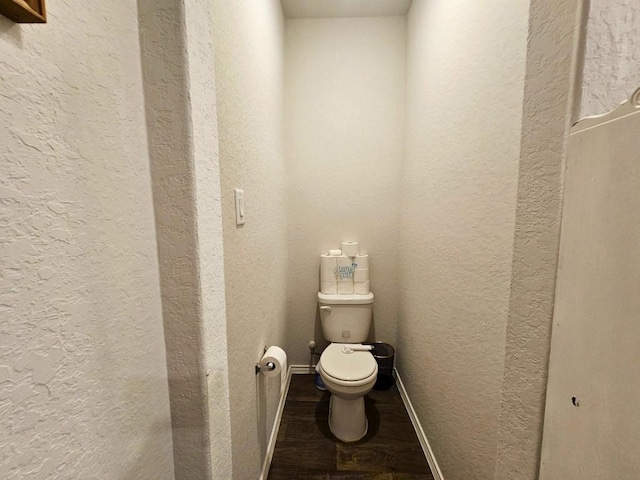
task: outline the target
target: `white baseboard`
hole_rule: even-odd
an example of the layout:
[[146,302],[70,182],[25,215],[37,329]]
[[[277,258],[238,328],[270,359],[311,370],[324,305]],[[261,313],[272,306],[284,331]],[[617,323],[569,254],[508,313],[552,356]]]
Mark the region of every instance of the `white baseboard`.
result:
[[409,398],[406,390],[400,376],[394,367],[393,374],[396,380],[396,384],[408,414],[415,430],[424,453],[430,467],[435,480],[445,480],[434,455],[427,438]]
[[[267,450],[259,480],[267,480],[268,475],[274,452],[279,429],[286,400],[288,393],[292,375],[299,374],[315,374],[315,367],[306,365],[291,365],[288,370],[287,375],[285,380],[286,384],[280,399],[268,445]],[[436,460],[427,438],[414,410],[403,383],[400,376],[394,367],[393,374],[401,397],[418,438],[435,480],[445,480]]]

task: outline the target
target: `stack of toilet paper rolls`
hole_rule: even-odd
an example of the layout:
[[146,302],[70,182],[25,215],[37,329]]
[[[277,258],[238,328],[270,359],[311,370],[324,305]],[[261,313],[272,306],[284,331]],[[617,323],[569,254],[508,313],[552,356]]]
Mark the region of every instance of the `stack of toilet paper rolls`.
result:
[[370,291],[369,266],[369,255],[357,255],[354,262],[356,266],[354,273],[354,293],[364,295],[368,294]]
[[359,294],[364,295],[368,294],[370,290],[369,271],[369,260],[368,255],[360,255],[359,252],[358,242],[342,242],[342,250],[329,250],[328,253],[321,255],[320,289],[323,294]]
[[321,255],[321,268],[320,272],[321,282],[321,292],[325,294],[337,294],[337,278],[336,274],[337,258],[340,255],[332,255],[328,254]]

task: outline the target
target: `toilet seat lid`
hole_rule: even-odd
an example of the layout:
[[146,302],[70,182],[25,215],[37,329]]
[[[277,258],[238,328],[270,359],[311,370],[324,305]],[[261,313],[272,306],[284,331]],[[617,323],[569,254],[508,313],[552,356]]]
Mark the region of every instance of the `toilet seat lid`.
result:
[[342,348],[347,344],[333,343],[324,350],[321,356],[320,362],[322,370],[331,377],[341,380],[348,381],[358,381],[367,378],[373,374],[377,368],[377,364],[373,356],[370,351],[356,351],[352,353],[343,353]]

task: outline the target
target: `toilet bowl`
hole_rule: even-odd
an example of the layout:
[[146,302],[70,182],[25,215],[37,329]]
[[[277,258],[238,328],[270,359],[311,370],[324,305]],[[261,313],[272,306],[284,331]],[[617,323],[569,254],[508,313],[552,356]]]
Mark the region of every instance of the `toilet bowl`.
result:
[[330,402],[329,425],[331,432],[339,439],[345,442],[353,442],[361,439],[367,434],[368,424],[365,413],[364,396],[371,391],[376,381],[378,369],[377,363],[370,351],[353,349],[349,347],[362,347],[362,344],[354,344],[332,343],[326,348],[321,356],[319,364],[319,373],[326,387],[332,394]]

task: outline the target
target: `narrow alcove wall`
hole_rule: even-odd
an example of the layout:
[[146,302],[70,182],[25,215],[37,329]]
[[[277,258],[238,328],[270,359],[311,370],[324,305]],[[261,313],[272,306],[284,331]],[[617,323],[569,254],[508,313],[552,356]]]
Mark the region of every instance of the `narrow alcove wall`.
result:
[[[242,1],[213,0],[213,9],[218,125],[220,148],[220,171],[226,300],[231,432],[233,464],[233,478],[239,480],[258,478],[266,452],[280,397],[280,380],[255,374],[254,367],[263,354],[265,346],[278,345],[288,348],[284,341],[287,270],[285,180],[282,125],[283,119],[283,92],[284,18],[279,0]],[[241,228],[235,225],[234,188],[244,189],[246,222]]]
[[[564,138],[570,115],[577,2],[534,1],[529,4],[509,2],[470,7],[467,2],[426,2],[414,0],[409,14],[405,137],[400,188],[403,221],[396,238],[401,239],[397,339],[398,368],[407,378],[409,392],[448,478],[506,478],[517,473],[533,479],[537,467],[556,262]],[[292,250],[315,224],[345,232],[349,228],[325,214],[321,206],[337,204],[340,192],[325,188],[321,177],[324,155],[341,142],[339,135],[364,128],[361,122],[328,131],[334,134],[313,146],[319,133],[311,119],[347,111],[349,107],[316,100],[305,107],[299,100],[284,110],[294,112],[285,131],[295,131],[296,139],[287,139],[287,157],[293,171],[314,172],[303,179],[305,189],[290,181],[290,252],[301,260],[289,263],[296,276],[290,280],[300,294],[289,296],[288,321],[298,333],[291,332],[287,347],[304,359],[307,338],[300,332],[320,336],[317,321],[311,330],[317,277],[311,261],[325,246],[316,235],[305,240],[319,245],[303,254]],[[313,60],[303,57],[308,85],[335,98],[344,87],[345,75],[315,75]],[[331,170],[335,174],[353,168],[354,158]],[[324,47],[332,42],[316,32],[312,38]],[[331,191],[329,200],[313,198],[314,191]],[[315,162],[314,170],[305,166],[305,147]],[[513,399],[526,389],[525,405]],[[394,221],[383,215],[377,221],[387,226]],[[517,350],[527,350],[529,361],[519,356]],[[300,100],[290,91],[288,82],[285,95]],[[535,105],[554,105],[542,112]],[[334,58],[349,50],[344,44]],[[294,51],[303,47],[292,41]],[[369,164],[372,173],[380,165]]]
[[[544,390],[548,330],[553,294],[563,137],[568,120],[575,3],[553,4],[539,0],[528,6],[505,3],[491,17],[497,26],[485,20],[486,11],[433,2],[423,13],[432,16],[460,11],[464,21],[456,22],[454,13],[448,27],[426,33],[440,37],[425,47],[430,63],[414,64],[422,69],[413,86],[440,105],[438,112],[421,111],[419,97],[407,98],[405,105],[426,121],[425,129],[411,123],[408,112],[405,130],[417,133],[403,145],[394,128],[378,128],[394,117],[388,103],[381,118],[364,118],[379,129],[373,139],[349,134],[365,131],[357,115],[388,100],[368,96],[370,84],[386,76],[369,74],[350,94],[363,104],[362,112],[338,101],[346,75],[330,75],[332,68],[343,73],[353,66],[341,59],[347,34],[329,35],[321,30],[336,19],[318,21],[313,39],[324,39],[324,48],[336,40],[325,64],[300,55],[308,84],[317,93],[291,101],[286,60],[284,78],[280,77],[283,20],[275,3],[265,3],[262,14],[240,2],[218,4],[217,74],[224,143],[222,160],[225,239],[227,300],[233,304],[228,320],[231,367],[232,425],[235,476],[257,473],[273,408],[274,392],[268,392],[247,373],[266,345],[279,342],[289,352],[293,363],[308,363],[306,344],[311,338],[321,339],[315,314],[317,283],[317,255],[347,234],[361,235],[346,222],[325,238],[304,238],[308,229],[333,227],[343,191],[347,205],[358,208],[360,199],[379,214],[376,218],[365,217],[364,225],[394,234],[378,244],[382,259],[392,259],[400,237],[413,246],[400,253],[403,280],[394,287],[412,301],[395,305],[401,316],[396,332],[381,330],[377,320],[375,335],[397,336],[398,364],[415,393],[415,407],[444,460],[446,478],[492,478],[494,474],[503,478],[520,471],[529,476],[536,467],[541,412],[539,400]],[[248,203],[247,226],[235,229],[231,189],[244,188]],[[347,169],[352,180],[362,180],[357,188],[319,178],[318,166],[335,176]],[[324,157],[335,163],[344,147],[355,144],[358,163],[323,164]],[[522,378],[532,392],[526,403],[534,407],[524,415],[512,397],[522,391]],[[404,228],[396,230],[391,206],[403,195]],[[358,41],[373,40],[371,28],[346,32]],[[314,145],[318,117],[326,127],[327,141]],[[442,345],[455,352],[466,346],[464,355],[433,358]],[[328,216],[319,198],[307,203],[312,192],[328,192]],[[402,149],[417,148],[413,163],[403,165]],[[554,121],[533,106],[553,103]],[[288,37],[304,42],[307,32],[286,28]],[[451,302],[441,303],[442,277],[446,278]],[[441,405],[429,413],[429,398],[419,392],[428,390]],[[539,267],[545,272],[538,283],[531,283],[530,269]],[[524,362],[514,353],[528,347],[534,362]],[[290,127],[303,142],[292,149],[287,132]],[[405,87],[386,77],[393,97]],[[526,312],[529,295],[538,296],[535,312]],[[542,334],[527,345],[532,324]],[[434,313],[440,316],[441,333],[432,330]],[[391,261],[382,281],[396,278]],[[550,142],[552,150],[539,152],[534,145]],[[534,67],[551,59],[561,59],[542,70]],[[361,145],[380,146],[371,157]],[[556,18],[552,31],[542,28],[549,18]],[[370,171],[387,172],[380,184]],[[387,41],[372,56],[382,55],[391,44]],[[444,78],[429,69],[443,65]],[[539,229],[531,238],[526,226],[530,224]],[[522,105],[533,109],[523,121]],[[423,172],[428,160],[439,168]],[[443,243],[447,231],[457,243]],[[402,180],[416,187],[415,198]],[[282,238],[282,227],[288,223],[288,238]],[[413,9],[425,7],[424,2],[414,1]],[[568,102],[557,105],[558,94]],[[454,211],[458,222],[446,216]],[[531,66],[527,77],[525,59]],[[284,98],[284,111],[277,105]]]
[[285,49],[285,147],[287,166],[288,244],[287,343],[293,363],[309,364],[308,340],[316,340],[321,347],[325,345],[317,312],[319,255],[347,240],[359,240],[361,252],[370,254],[372,290],[375,294],[373,325],[370,339],[395,344],[396,330],[398,279],[397,273],[400,231],[400,177],[402,162],[405,96],[406,16],[375,17],[287,19]]
[[398,340],[398,367],[444,475],[449,480],[493,478],[499,431],[506,333],[510,292],[525,75],[528,5],[523,2],[501,1],[481,4],[458,1],[414,0],[408,18],[406,139],[403,169],[403,209]]

